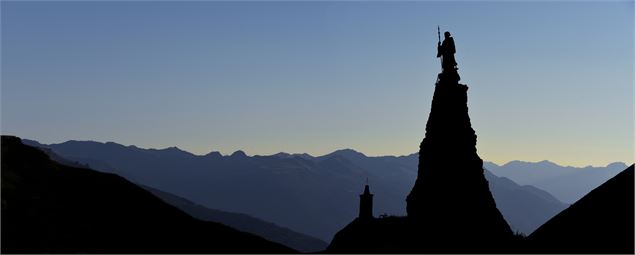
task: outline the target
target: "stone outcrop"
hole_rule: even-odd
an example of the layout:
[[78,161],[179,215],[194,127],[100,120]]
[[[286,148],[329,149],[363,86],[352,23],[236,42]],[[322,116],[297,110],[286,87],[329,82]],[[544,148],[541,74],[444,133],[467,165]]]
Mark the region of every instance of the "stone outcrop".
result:
[[496,246],[496,241],[508,241],[513,235],[509,226],[499,211],[491,194],[483,172],[483,162],[477,153],[476,147],[477,137],[471,126],[468,110],[467,86],[459,83],[459,77],[456,70],[444,70],[437,81],[426,129],[426,134],[420,146],[418,176],[414,186],[407,198],[407,210],[408,216],[418,228],[427,241],[431,241],[431,245],[461,244],[469,250],[490,250],[489,245]]

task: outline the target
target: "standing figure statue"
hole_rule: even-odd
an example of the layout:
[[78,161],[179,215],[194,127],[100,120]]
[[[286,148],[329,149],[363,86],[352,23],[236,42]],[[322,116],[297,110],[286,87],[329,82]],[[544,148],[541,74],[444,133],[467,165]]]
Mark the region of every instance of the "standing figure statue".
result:
[[449,32],[447,30],[444,34],[445,38],[443,42],[444,43],[438,42],[438,50],[437,57],[442,57],[442,67],[444,71],[453,71],[457,70],[456,66],[457,64],[455,60],[454,55],[456,52],[454,41]]

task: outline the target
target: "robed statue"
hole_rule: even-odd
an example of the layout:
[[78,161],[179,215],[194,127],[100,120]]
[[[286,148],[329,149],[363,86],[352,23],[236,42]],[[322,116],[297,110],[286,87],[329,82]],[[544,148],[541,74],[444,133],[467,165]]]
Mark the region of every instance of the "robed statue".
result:
[[456,53],[455,44],[453,39],[447,30],[444,34],[444,39],[443,43],[438,42],[438,50],[437,57],[442,57],[442,67],[444,71],[453,71],[457,69],[456,66],[457,64],[455,60],[454,55]]

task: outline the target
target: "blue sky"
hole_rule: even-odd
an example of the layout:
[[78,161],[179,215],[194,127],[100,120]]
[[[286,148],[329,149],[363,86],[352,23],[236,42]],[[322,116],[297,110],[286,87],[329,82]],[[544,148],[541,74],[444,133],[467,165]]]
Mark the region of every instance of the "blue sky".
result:
[[441,70],[436,54],[436,25],[454,34],[462,83],[469,85],[470,118],[478,136],[478,153],[483,159],[502,164],[510,160],[540,161],[545,159],[573,166],[604,165],[615,161],[634,162],[633,112],[634,6],[632,1],[589,2],[249,2],[1,2],[2,40],[2,132],[49,143],[77,140],[109,141],[155,148],[174,146],[202,155],[213,150],[227,154],[239,149],[251,154],[272,154],[280,151],[324,154],[340,148],[352,148],[368,155],[405,155],[416,151],[424,135],[436,74]]

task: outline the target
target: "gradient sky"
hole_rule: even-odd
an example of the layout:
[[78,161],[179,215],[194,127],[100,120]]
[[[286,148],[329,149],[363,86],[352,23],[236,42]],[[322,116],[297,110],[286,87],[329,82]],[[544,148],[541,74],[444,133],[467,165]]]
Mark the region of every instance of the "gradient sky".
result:
[[281,151],[319,155],[349,147],[369,155],[402,155],[416,152],[424,133],[440,62],[436,57],[437,24],[454,35],[462,83],[467,83],[471,121],[478,136],[478,153],[483,159],[501,164],[511,160],[539,161],[544,159],[572,166],[603,165],[616,161],[634,163],[633,71],[635,11],[633,1],[593,2],[167,2],[1,2],[2,53],[1,132],[48,143],[76,140],[110,141],[152,148],[176,147],[202,155],[214,150],[227,154],[239,149],[251,154],[271,154]]

